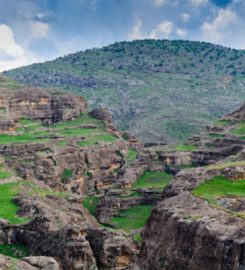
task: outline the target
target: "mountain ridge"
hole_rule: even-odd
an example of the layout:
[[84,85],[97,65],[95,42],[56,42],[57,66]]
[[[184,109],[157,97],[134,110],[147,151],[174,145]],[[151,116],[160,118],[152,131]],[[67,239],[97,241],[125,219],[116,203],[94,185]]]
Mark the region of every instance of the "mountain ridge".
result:
[[163,141],[169,143],[183,141],[192,135],[201,131],[204,126],[214,119],[230,112],[239,106],[245,98],[245,52],[205,42],[156,40],[142,40],[129,42],[120,42],[98,49],[93,49],[75,53],[45,63],[37,64],[6,72],[4,74],[26,84],[38,86],[63,88],[67,91],[78,93],[88,100],[90,108],[101,107],[108,107],[112,113],[115,123],[120,129],[128,131],[138,136],[144,141]]

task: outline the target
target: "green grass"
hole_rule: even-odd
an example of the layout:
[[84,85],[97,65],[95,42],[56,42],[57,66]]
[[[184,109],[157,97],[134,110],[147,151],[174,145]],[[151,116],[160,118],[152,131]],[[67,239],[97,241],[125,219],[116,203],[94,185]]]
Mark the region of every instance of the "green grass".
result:
[[20,190],[20,183],[8,183],[6,184],[1,184],[0,187],[0,206],[1,204],[0,211],[0,218],[6,219],[12,224],[19,224],[24,223],[29,220],[27,218],[19,217],[17,216],[17,212],[20,208],[14,203],[13,199],[16,197]]
[[73,170],[69,169],[64,169],[62,176],[62,182],[66,183],[68,181],[73,177]]
[[31,196],[36,196],[45,197],[49,195],[50,195],[62,198],[68,198],[70,195],[70,193],[66,192],[56,192],[51,189],[42,188],[29,181],[25,181],[21,182],[21,185],[25,191],[28,191],[28,194]]
[[126,232],[130,232],[132,230],[139,229],[143,227],[144,226],[152,211],[153,207],[152,205],[137,205],[125,210],[120,210],[118,216],[112,218],[111,220],[111,224],[117,229],[122,229],[126,231]]
[[55,144],[58,146],[63,147],[67,145],[67,142],[63,140],[61,141],[59,141]]
[[142,239],[143,240],[141,235],[142,234],[138,233],[134,235],[133,239],[138,243],[142,243]]
[[23,118],[19,120],[19,124],[23,126],[23,127],[32,126],[40,126],[41,124],[41,122],[37,120],[25,118]]
[[223,176],[217,176],[210,180],[203,183],[193,190],[193,194],[196,196],[200,197],[207,200],[208,202],[212,204],[216,204],[218,199],[223,196],[245,196],[245,180],[236,181],[232,181],[227,178]]
[[139,152],[135,149],[130,148],[129,150],[128,148],[127,158],[128,164],[132,163],[137,157],[138,153]]
[[133,184],[132,189],[138,189],[153,188],[162,189],[171,181],[172,177],[171,175],[163,172],[151,172],[147,171]]
[[225,136],[225,134],[219,133],[210,133],[209,136],[211,138],[224,138]]
[[195,146],[193,145],[183,144],[179,144],[181,145],[176,145],[175,148],[176,151],[180,151],[184,152],[195,151],[199,149]]
[[22,143],[28,143],[38,141],[47,141],[51,139],[49,138],[42,138],[33,136],[33,134],[29,133],[21,135],[19,135],[13,136],[15,135],[0,134],[0,144],[3,145],[7,144]]
[[0,165],[0,180],[4,180],[12,176],[12,173],[10,171],[6,171],[2,165]]
[[241,123],[239,123],[231,132],[232,134],[239,135],[245,135],[245,123],[243,122]]
[[87,139],[78,143],[78,144],[80,147],[84,147],[89,146],[102,142],[107,143],[111,143],[117,140],[118,139],[114,136],[110,134],[106,134],[102,135],[97,135],[91,136],[87,138],[85,138]]
[[26,119],[24,118],[19,120],[20,127],[16,129],[17,134],[0,134],[0,145],[9,144],[40,142],[47,142],[53,139],[53,136],[63,138],[63,143],[60,144],[60,146],[64,146],[66,142],[67,138],[76,137],[86,136],[89,138],[85,141],[81,142],[81,146],[87,146],[92,145],[98,142],[114,142],[116,139],[116,137],[112,135],[106,130],[104,122],[91,117],[87,114],[83,114],[82,116],[78,117],[73,120],[64,122],[57,124],[48,126],[43,126],[41,122],[36,120]]
[[109,132],[105,129],[93,128],[82,128],[76,127],[78,128],[71,128],[67,129],[59,130],[59,134],[64,136],[66,137],[83,136],[89,135],[93,135],[97,133],[107,133]]
[[104,122],[100,120],[96,119],[92,117],[87,114],[85,114],[78,117],[73,120],[60,123],[59,123],[53,126],[56,128],[65,128],[75,126],[79,126],[92,124],[97,126],[98,127],[102,127],[104,126]]
[[18,259],[24,257],[26,257],[30,255],[30,253],[28,249],[25,245],[17,244],[4,244],[0,245],[0,254],[14,258]]
[[99,202],[99,198],[97,197],[88,195],[83,201],[83,205],[86,209],[87,208],[91,215],[96,216],[96,208]]

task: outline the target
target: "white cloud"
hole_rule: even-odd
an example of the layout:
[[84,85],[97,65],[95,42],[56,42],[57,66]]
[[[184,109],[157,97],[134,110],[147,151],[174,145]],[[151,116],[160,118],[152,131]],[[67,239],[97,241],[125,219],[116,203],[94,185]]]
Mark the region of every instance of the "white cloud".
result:
[[188,22],[190,20],[191,16],[190,14],[186,13],[182,13],[181,16],[182,21],[184,22]]
[[144,33],[142,30],[143,22],[141,19],[138,19],[133,26],[131,32],[128,37],[130,39],[128,40],[147,39],[167,39],[171,37],[172,35],[176,35],[182,38],[187,36],[188,32],[186,29],[177,28],[173,22],[165,20],[163,21],[150,31],[148,33]]
[[0,72],[10,69],[16,68],[22,66],[38,61],[42,60],[37,58],[33,55],[27,53],[16,41],[14,37],[14,33],[10,27],[4,24],[3,24],[1,25],[0,26],[0,34],[1,40],[5,41],[0,43]]
[[164,5],[165,3],[166,5],[167,0],[154,0],[154,4],[156,7],[160,7]]
[[178,36],[184,38],[182,37],[186,37],[188,32],[187,31],[186,29],[182,29],[178,28],[177,30],[176,28],[176,32]]
[[197,7],[204,5],[208,3],[208,0],[189,0],[190,4]]
[[131,33],[129,35],[129,39],[132,40],[143,39],[145,38],[141,31],[141,26],[142,28],[143,21],[139,19],[137,19],[134,25],[133,25]]
[[49,25],[45,23],[36,21],[37,22],[30,22],[30,37],[35,39],[36,38],[46,38],[48,35],[49,29]]
[[3,24],[1,25],[0,26],[0,35],[2,42],[0,42],[0,49],[8,55],[15,58],[15,57],[19,57],[23,55],[24,53],[24,51],[21,46],[16,43],[14,37],[12,30],[7,26],[8,25]]
[[26,58],[24,53],[24,49],[18,44],[15,41],[13,32],[7,25],[3,24],[1,25],[0,26],[0,35],[1,39],[5,42],[0,42],[0,51],[2,52],[0,55],[0,71],[3,71],[7,69],[18,67],[18,66],[26,64],[27,59]]
[[161,23],[154,29],[151,32],[149,36],[149,37],[153,39],[164,38],[169,38],[169,36],[173,33],[174,27],[174,23],[166,20]]
[[216,18],[211,22],[207,22],[203,23],[202,28],[201,26],[203,36],[205,40],[207,40],[211,42],[220,42],[225,34],[225,28],[238,21],[238,17],[236,13],[228,9],[221,9],[218,14]]

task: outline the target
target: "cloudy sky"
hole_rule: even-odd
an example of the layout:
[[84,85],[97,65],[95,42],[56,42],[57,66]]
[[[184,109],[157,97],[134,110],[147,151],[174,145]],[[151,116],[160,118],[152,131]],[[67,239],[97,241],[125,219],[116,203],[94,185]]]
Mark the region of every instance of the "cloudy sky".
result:
[[245,49],[245,0],[240,0],[0,0],[0,71],[6,70],[36,62],[46,61],[70,53],[89,48],[100,47],[118,41],[149,38],[156,39],[182,39],[207,41],[239,49]]

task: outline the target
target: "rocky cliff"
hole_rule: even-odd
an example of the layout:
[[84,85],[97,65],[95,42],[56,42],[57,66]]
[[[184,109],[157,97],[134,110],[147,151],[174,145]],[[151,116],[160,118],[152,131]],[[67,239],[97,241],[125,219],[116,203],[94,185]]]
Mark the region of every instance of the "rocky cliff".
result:
[[[244,249],[245,243],[244,196],[245,178],[244,148],[245,144],[244,137],[244,106],[234,113],[227,116],[207,128],[207,132],[201,136],[192,138],[189,143],[181,147],[187,152],[180,155],[175,151],[161,148],[156,151],[177,174],[172,182],[163,192],[161,201],[153,211],[142,233],[143,243],[140,255],[140,269],[201,269],[215,269],[238,270],[245,269]],[[186,165],[197,168],[182,168],[178,165]],[[195,167],[198,165],[206,165],[203,167]]]
[[65,269],[126,269],[135,263],[138,250],[137,246],[133,239],[122,232],[103,228],[93,216],[84,208],[83,203],[87,194],[94,194],[101,197],[105,190],[116,184],[118,180],[117,174],[126,162],[128,149],[140,149],[141,145],[133,138],[124,139],[121,133],[113,126],[110,114],[106,109],[98,109],[88,113],[86,102],[80,97],[52,90],[45,91],[40,89],[30,88],[20,85],[16,87],[6,87],[7,79],[2,78],[0,85],[1,114],[0,129],[0,191],[1,195],[0,228],[0,269],[48,269],[52,270]]
[[88,112],[86,103],[82,98],[53,90],[43,90],[16,84],[4,78],[0,78],[1,113],[0,134],[0,269],[67,270],[152,270],[204,270],[208,269],[241,270],[245,269],[245,219],[245,182],[245,173],[244,150],[245,143],[244,106],[235,112],[207,127],[207,131],[200,136],[193,137],[185,144],[180,145],[148,144],[142,145],[135,137],[117,130],[107,109],[101,108]]

